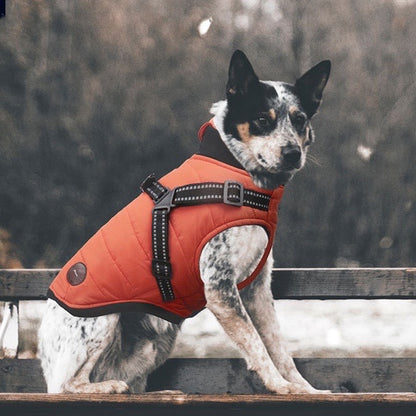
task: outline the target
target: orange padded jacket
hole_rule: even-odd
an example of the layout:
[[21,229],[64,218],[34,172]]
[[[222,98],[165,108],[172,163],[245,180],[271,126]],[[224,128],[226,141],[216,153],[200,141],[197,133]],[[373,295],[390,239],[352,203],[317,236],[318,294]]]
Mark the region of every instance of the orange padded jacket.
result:
[[201,311],[206,305],[203,284],[200,277],[199,262],[201,252],[207,242],[217,234],[231,227],[245,225],[258,225],[264,227],[269,237],[269,242],[262,258],[254,272],[238,285],[239,289],[245,287],[258,275],[266,260],[272,246],[277,223],[277,208],[283,194],[283,185],[272,192],[257,187],[247,172],[209,157],[196,154],[189,158],[179,167],[160,179],[160,183],[169,188],[195,183],[210,182],[238,181],[248,188],[271,196],[268,212],[245,206],[238,207],[222,204],[212,204],[178,207],[171,211],[169,221],[169,247],[172,266],[172,284],[176,299],[168,302],[163,301],[156,281],[151,271],[152,256],[151,235],[152,210],[154,203],[148,195],[143,193],[119,212],[90,239],[61,270],[50,286],[48,295],[75,316],[94,316],[127,310],[136,310],[150,313],[176,323]]

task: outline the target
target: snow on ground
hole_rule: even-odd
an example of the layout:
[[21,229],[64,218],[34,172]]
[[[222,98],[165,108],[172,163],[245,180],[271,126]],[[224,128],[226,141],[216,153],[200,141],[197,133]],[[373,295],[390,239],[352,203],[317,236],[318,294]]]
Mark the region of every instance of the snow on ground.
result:
[[[297,357],[388,356],[416,356],[416,301],[408,301],[396,300],[392,301],[380,300],[373,301],[357,300],[323,301],[310,300],[296,301],[280,300],[275,303],[283,335],[291,352]],[[195,317],[185,321],[173,352],[173,357],[238,357],[239,353],[209,311],[205,310]],[[21,357],[33,357],[36,349],[36,334],[44,306],[43,302],[21,302],[20,315],[20,323]]]
[[[324,301],[313,300],[307,301],[281,301],[274,301],[283,335],[287,342],[289,350],[297,357],[386,356],[416,356],[416,301],[356,300]],[[209,311],[205,310],[195,317],[185,321],[173,355],[178,356],[219,357],[239,357],[238,352]]]

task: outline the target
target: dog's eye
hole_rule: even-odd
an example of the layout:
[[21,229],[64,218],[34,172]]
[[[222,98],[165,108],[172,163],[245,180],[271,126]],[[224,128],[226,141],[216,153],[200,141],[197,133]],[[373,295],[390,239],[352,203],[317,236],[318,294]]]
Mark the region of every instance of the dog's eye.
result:
[[299,111],[297,111],[295,112],[290,114],[290,119],[293,125],[297,130],[302,131],[303,131],[306,125],[307,120],[307,116],[303,113]]
[[255,120],[254,121],[256,125],[260,128],[264,128],[269,127],[270,123],[270,121],[265,117],[260,117]]

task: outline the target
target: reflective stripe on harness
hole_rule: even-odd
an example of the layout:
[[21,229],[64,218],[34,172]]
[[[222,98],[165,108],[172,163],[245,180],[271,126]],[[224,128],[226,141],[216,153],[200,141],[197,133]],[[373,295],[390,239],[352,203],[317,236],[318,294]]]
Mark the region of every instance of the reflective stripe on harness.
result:
[[150,175],[141,185],[141,190],[151,197],[155,204],[152,213],[152,273],[157,282],[163,301],[168,302],[175,298],[171,282],[172,270],[169,255],[168,233],[169,227],[169,214],[172,208],[183,206],[188,206],[217,203],[222,203],[236,207],[247,206],[264,211],[268,211],[271,196],[245,188],[239,181],[227,181],[223,183],[213,182],[207,182],[192,184],[176,187],[172,189],[165,187],[155,179],[154,175]]

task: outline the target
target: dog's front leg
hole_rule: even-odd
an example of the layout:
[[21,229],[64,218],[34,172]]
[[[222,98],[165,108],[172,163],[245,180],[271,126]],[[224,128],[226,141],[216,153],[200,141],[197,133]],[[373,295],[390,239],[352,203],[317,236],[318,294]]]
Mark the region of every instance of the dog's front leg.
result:
[[[200,260],[201,277],[204,282],[205,294],[207,302],[207,308],[212,311],[226,332],[242,351],[246,360],[249,369],[255,371],[264,384],[270,391],[281,394],[300,391],[298,386],[285,380],[275,366],[259,334],[256,330],[241,300],[237,286],[237,282],[244,279],[249,271],[257,264],[261,257],[264,240],[264,231],[260,230],[259,240],[253,235],[253,227],[236,227],[225,231],[213,238],[203,249]],[[241,244],[241,237],[245,238],[246,244]],[[261,240],[262,244],[257,244]]]
[[262,271],[253,283],[241,291],[242,301],[248,312],[252,321],[260,335],[265,346],[275,365],[284,378],[293,383],[299,385],[299,392],[320,393],[329,392],[316,390],[302,376],[297,369],[291,356],[287,350],[285,342],[282,337],[280,327],[274,307],[273,296],[271,290],[271,277],[273,261],[272,255],[270,255]]
[[237,287],[231,283],[227,286],[224,282],[218,287],[214,284],[210,285],[206,285],[205,292],[207,303],[207,308],[213,313],[228,335],[233,340],[243,353],[246,360],[248,369],[256,372],[266,387],[273,392],[284,394],[292,391],[290,383],[284,379],[275,367],[259,335],[255,329],[243,305],[239,296]]

